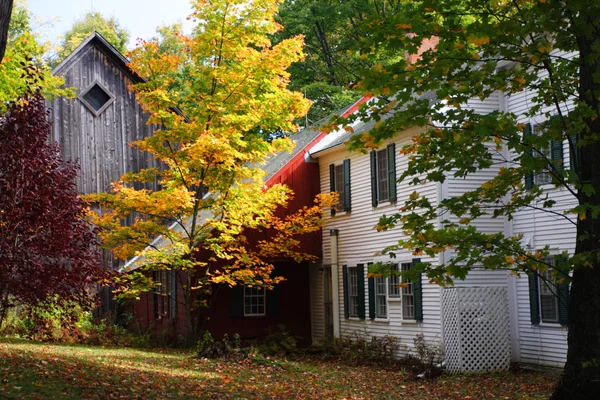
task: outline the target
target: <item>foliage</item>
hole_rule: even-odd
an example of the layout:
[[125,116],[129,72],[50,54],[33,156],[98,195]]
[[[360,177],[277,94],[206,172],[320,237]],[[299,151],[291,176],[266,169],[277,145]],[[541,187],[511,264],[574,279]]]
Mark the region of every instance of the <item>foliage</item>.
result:
[[276,329],[269,327],[263,343],[258,348],[260,354],[268,356],[276,356],[283,357],[293,355],[297,352],[297,342],[295,338],[290,335],[290,331],[283,325],[278,325]]
[[441,365],[443,358],[443,351],[440,343],[430,342],[426,341],[424,334],[418,333],[414,339],[414,352],[419,363],[410,362],[412,357],[408,355],[406,362],[412,366],[413,373],[418,371],[418,376],[422,377],[431,378],[439,376],[442,372]]
[[372,365],[389,366],[395,363],[395,359],[394,353],[397,347],[398,338],[394,336],[383,336],[381,337],[373,336],[369,339],[365,339],[362,335],[356,333],[351,337],[344,336],[344,337],[328,339],[323,343],[322,348],[326,358],[334,358],[353,365]]
[[72,162],[63,161],[57,144],[48,144],[50,125],[47,120],[44,99],[37,94],[24,100],[22,105],[14,104],[9,113],[0,120],[0,200],[0,324],[4,318],[8,309],[16,305],[41,306],[50,298],[63,304],[72,301],[82,304],[89,304],[91,299],[87,289],[101,277],[98,259],[96,231],[86,217],[87,207],[84,201],[79,198],[74,180],[77,172],[77,165]]
[[[359,85],[366,92],[392,99],[365,109],[356,117],[378,121],[369,134],[354,137],[350,147],[357,149],[371,148],[411,126],[425,127],[402,152],[410,162],[399,180],[416,188],[399,212],[380,218],[378,230],[390,229],[399,223],[405,235],[397,245],[385,249],[393,256],[395,251],[405,249],[437,260],[445,252],[444,264],[421,263],[405,274],[411,279],[421,272],[433,282],[448,285],[455,279],[463,279],[475,265],[491,269],[507,268],[516,274],[548,270],[549,246],[534,249],[525,247],[522,235],[479,230],[478,223],[484,218],[510,221],[524,211],[546,212],[560,223],[577,230],[575,254],[562,253],[566,261],[552,271],[558,283],[572,283],[569,310],[569,349],[564,377],[554,397],[567,398],[574,395],[592,398],[600,397],[599,366],[584,368],[585,362],[600,359],[600,293],[597,288],[600,283],[600,174],[596,160],[600,154],[600,101],[597,94],[600,87],[599,2],[588,0],[568,2],[527,0],[521,1],[424,0],[420,2],[401,2],[400,12],[367,22],[373,33],[361,42],[363,57],[376,62],[380,49],[417,54],[425,40],[438,38],[438,45],[416,57],[407,58],[387,66],[378,64],[368,70]],[[419,193],[419,186],[426,182],[443,182],[449,178],[463,179],[481,170],[488,170],[493,176],[479,187],[461,195],[433,203]],[[500,110],[486,114],[466,105],[469,99],[484,100],[499,91],[509,98],[527,92],[527,109],[520,115]],[[551,143],[564,144],[568,150],[560,159],[552,159]],[[558,189],[572,200],[570,205],[556,202],[553,194]],[[527,134],[527,121],[539,122],[539,134]],[[532,177],[545,173],[552,179],[549,184],[540,184]]]
[[150,347],[153,343],[149,334],[132,332],[124,327],[114,323],[109,316],[99,319],[95,319],[90,313],[86,313],[78,320],[77,325],[79,332],[78,343],[94,345],[126,347],[143,348]]
[[[95,219],[103,229],[101,237],[117,258],[125,259],[137,256],[136,269],[121,278],[122,296],[135,298],[142,292],[156,286],[147,272],[159,270],[179,270],[180,283],[183,287],[182,305],[186,312],[189,343],[194,343],[200,308],[209,306],[215,286],[244,284],[272,289],[282,278],[271,275],[274,266],[268,260],[284,257],[299,261],[309,259],[310,255],[300,253],[298,235],[318,231],[322,224],[322,205],[333,204],[334,198],[329,195],[318,196],[315,207],[306,207],[291,215],[278,217],[277,210],[285,207],[292,194],[288,188],[278,184],[265,188],[261,166],[272,154],[290,149],[292,141],[284,138],[267,141],[260,132],[294,131],[293,119],[306,113],[307,103],[300,94],[287,90],[289,64],[302,58],[302,37],[294,37],[273,46],[266,36],[282,28],[272,19],[278,1],[264,0],[251,2],[222,0],[210,2],[198,1],[192,17],[198,24],[191,36],[169,35],[170,40],[177,39],[185,51],[160,51],[162,43],[156,40],[142,43],[132,54],[131,68],[149,81],[136,85],[137,98],[150,116],[148,121],[163,127],[152,136],[134,144],[164,164],[163,170],[147,170],[124,175],[121,181],[114,183],[113,194],[90,195],[89,200],[102,204],[107,211]],[[254,231],[269,231],[269,239],[249,244],[246,235]],[[162,189],[154,191],[143,188],[143,183],[158,180]],[[135,215],[133,225],[123,225],[123,220]],[[176,108],[183,110],[185,117],[177,112]],[[148,247],[160,235],[159,241]]]
[[58,298],[49,298],[40,304],[35,306],[28,305],[12,309],[6,319],[6,322],[3,327],[2,334],[43,341],[77,342],[80,338],[80,332],[77,326],[78,321],[85,313],[81,306],[74,302],[60,302]]
[[106,19],[100,12],[94,11],[90,11],[74,22],[70,29],[65,33],[60,44],[55,58],[52,63],[56,65],[64,59],[86,39],[92,34],[96,32],[103,36],[116,50],[123,54],[127,52],[127,45],[130,35],[127,29],[121,26],[117,20],[113,17]]
[[200,339],[198,340],[196,348],[198,358],[204,358],[211,359],[235,357],[237,355],[243,355],[248,353],[242,353],[241,342],[241,338],[238,334],[234,334],[231,340],[226,334],[220,341],[215,341],[209,331],[205,331]]
[[237,398],[260,399],[266,398],[297,399],[383,399],[402,398],[435,400],[440,399],[546,399],[556,378],[554,373],[526,372],[461,376],[443,376],[434,382],[410,379],[392,370],[375,368],[371,366],[350,366],[309,357],[288,364],[290,368],[257,364],[249,360],[209,360],[192,358],[190,352],[169,349],[143,350],[105,347],[52,345],[28,341],[0,339],[0,396],[10,398],[47,399],[63,400],[77,398],[162,399],[204,398],[219,399]]
[[311,124],[352,103],[360,97],[360,91],[354,89],[353,85],[359,81],[362,76],[362,70],[371,68],[376,63],[385,65],[398,57],[397,53],[379,53],[376,61],[361,56],[357,45],[359,41],[369,35],[370,28],[364,23],[372,17],[382,18],[398,11],[399,2],[386,0],[373,2],[360,0],[339,1],[335,0],[286,0],[281,4],[277,18],[286,29],[273,35],[275,42],[297,35],[304,35],[306,58],[291,65],[289,70],[291,74],[291,87],[302,92],[313,104],[306,119]]
[[46,97],[57,96],[70,96],[73,92],[61,87],[65,81],[61,78],[52,76],[51,71],[42,58],[46,50],[46,45],[42,44],[32,32],[30,21],[30,12],[26,9],[24,1],[16,1],[13,8],[8,34],[8,43],[4,57],[0,63],[0,114],[8,111],[7,105],[11,102],[18,100],[27,93],[38,90]]

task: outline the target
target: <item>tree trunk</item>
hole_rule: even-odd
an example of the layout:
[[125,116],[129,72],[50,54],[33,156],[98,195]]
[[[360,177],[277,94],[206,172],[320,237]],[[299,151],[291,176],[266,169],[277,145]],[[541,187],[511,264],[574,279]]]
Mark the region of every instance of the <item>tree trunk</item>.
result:
[[[579,266],[574,270],[571,288],[571,301],[569,310],[567,362],[560,380],[551,399],[600,399],[600,259],[600,219],[593,218],[589,209],[584,220],[578,219],[577,231],[576,254],[589,254],[591,266]],[[600,206],[600,143],[597,138],[600,133],[600,118],[590,118],[586,120],[588,130],[580,134],[580,141],[587,139],[592,142],[580,148],[580,164],[577,172],[581,184],[590,184],[595,188],[595,192],[589,196],[579,191],[579,203],[588,206]],[[595,37],[578,37],[580,48],[580,99],[600,116],[600,101],[596,96],[600,91],[600,82],[594,82],[594,74],[600,71],[600,54],[592,49]]]
[[8,31],[10,23],[11,13],[12,15],[13,0],[0,0],[0,62],[2,61],[4,56],[7,44],[8,35]]

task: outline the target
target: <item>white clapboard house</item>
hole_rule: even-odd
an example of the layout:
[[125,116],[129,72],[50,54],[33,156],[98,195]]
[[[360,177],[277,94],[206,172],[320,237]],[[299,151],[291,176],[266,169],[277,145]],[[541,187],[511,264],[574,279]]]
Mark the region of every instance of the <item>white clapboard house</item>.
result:
[[[448,177],[443,184],[430,182],[417,187],[395,181],[407,167],[407,157],[400,154],[400,149],[411,142],[411,137],[425,128],[416,127],[405,130],[376,150],[366,154],[347,151],[345,144],[352,135],[359,135],[369,130],[373,123],[359,122],[352,126],[353,130],[339,130],[331,133],[311,148],[306,156],[307,162],[319,162],[322,192],[337,191],[340,195],[340,210],[325,214],[326,224],[323,236],[323,264],[314,266],[311,272],[312,322],[313,342],[319,342],[330,336],[352,337],[358,335],[365,337],[392,335],[399,339],[398,357],[410,352],[416,335],[422,333],[429,342],[444,344],[447,366],[458,371],[507,369],[511,361],[558,367],[564,364],[567,350],[566,309],[551,289],[538,277],[524,275],[517,277],[504,270],[473,270],[464,281],[457,280],[454,287],[444,288],[429,282],[426,277],[398,288],[398,278],[368,278],[368,265],[379,261],[391,262],[399,269],[409,269],[416,260],[410,251],[397,251],[394,260],[376,254],[385,247],[396,244],[403,234],[400,226],[378,233],[374,227],[382,215],[395,213],[415,190],[424,195],[433,203],[475,188],[492,178],[503,164],[470,175],[464,179]],[[512,221],[502,218],[480,218],[475,222],[478,229],[490,233],[522,234],[526,245],[533,250],[549,245],[553,255],[567,250],[572,253],[575,247],[575,226],[563,218],[530,208],[518,213]],[[531,93],[524,92],[507,96],[499,92],[484,101],[468,102],[479,113],[506,110],[522,116],[528,106],[527,100]],[[575,199],[567,192],[553,187],[548,181],[547,189],[551,198],[557,201],[556,212],[575,206]],[[554,145],[553,155],[570,165],[567,142]],[[520,121],[527,124],[526,134],[533,134],[543,117]],[[437,259],[422,258],[433,263],[443,263],[448,254],[441,254]],[[541,184],[546,176],[540,175],[533,177]],[[511,157],[505,150],[503,157]]]

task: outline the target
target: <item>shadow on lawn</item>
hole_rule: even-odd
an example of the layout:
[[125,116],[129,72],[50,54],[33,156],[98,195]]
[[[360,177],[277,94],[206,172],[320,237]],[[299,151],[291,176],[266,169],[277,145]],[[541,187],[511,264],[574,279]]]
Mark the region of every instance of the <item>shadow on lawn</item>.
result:
[[[4,340],[0,341],[0,399],[49,399],[97,398],[102,399],[141,399],[230,398],[233,393],[226,392],[231,379],[222,375],[216,370],[191,359],[191,353],[166,351],[161,352],[132,349],[106,348],[94,348],[72,345],[38,343],[20,340]],[[252,396],[252,393],[239,393],[235,396]]]

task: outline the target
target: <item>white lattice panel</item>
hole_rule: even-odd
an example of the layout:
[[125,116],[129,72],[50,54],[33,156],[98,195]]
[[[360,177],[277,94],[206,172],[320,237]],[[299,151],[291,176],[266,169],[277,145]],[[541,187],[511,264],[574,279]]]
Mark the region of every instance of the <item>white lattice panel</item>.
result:
[[510,365],[511,356],[508,296],[506,287],[457,287],[442,289],[442,310],[446,367],[451,372],[477,372],[507,370]]

